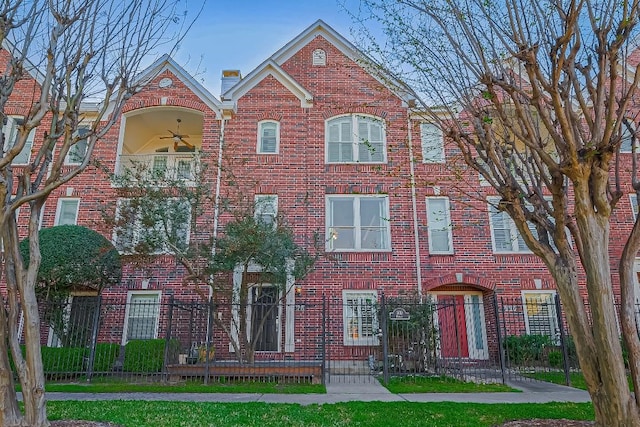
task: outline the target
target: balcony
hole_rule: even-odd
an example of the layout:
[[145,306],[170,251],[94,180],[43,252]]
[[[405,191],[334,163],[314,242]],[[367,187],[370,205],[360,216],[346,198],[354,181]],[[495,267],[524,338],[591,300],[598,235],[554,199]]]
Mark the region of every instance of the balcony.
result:
[[117,175],[122,176],[126,173],[130,173],[133,179],[141,179],[157,181],[159,185],[164,181],[168,186],[171,181],[179,181],[187,183],[195,183],[197,175],[200,169],[200,161],[198,153],[154,153],[152,154],[137,154],[121,155],[119,158],[119,163]]

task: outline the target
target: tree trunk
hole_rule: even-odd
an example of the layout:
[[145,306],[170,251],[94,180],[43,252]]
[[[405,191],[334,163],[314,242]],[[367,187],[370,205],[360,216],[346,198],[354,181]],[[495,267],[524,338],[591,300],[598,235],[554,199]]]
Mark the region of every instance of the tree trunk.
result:
[[[595,410],[597,422],[606,427],[627,427],[640,426],[640,414],[628,385],[622,353],[612,287],[609,254],[609,220],[608,215],[597,213],[590,209],[581,210],[578,204],[576,220],[583,236],[589,236],[583,240],[582,264],[585,269],[591,319],[591,326],[570,315],[577,308],[568,306],[568,321],[573,334],[580,363]],[[558,284],[559,288],[568,289],[578,287],[577,276],[565,278],[564,282]]]
[[24,372],[19,372],[21,381],[24,406],[25,406],[25,418],[27,425],[37,427],[44,427],[49,426],[46,413],[45,382],[42,360],[40,349],[40,325],[37,301],[34,288],[27,286],[22,291],[22,301],[24,305],[23,311],[24,315],[24,326],[26,349],[25,360],[26,364]]
[[23,425],[23,418],[19,409],[13,376],[9,363],[7,343],[7,319],[4,308],[4,300],[0,299],[3,305],[0,309],[0,425],[10,427]]

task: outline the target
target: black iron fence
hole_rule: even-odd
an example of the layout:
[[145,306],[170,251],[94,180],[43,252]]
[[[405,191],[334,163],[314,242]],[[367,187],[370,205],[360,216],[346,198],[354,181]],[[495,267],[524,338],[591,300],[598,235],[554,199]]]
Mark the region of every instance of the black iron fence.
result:
[[469,381],[504,382],[511,378],[534,378],[543,371],[563,376],[568,384],[570,371],[578,369],[573,342],[567,331],[560,303],[555,294],[547,292],[531,293],[518,298],[505,298],[487,294],[466,294],[436,295],[424,301],[387,297],[366,292],[346,294],[339,298],[279,298],[276,293],[265,292],[255,296],[250,305],[218,304],[169,297],[162,300],[158,291],[131,293],[126,301],[95,296],[74,296],[63,303],[42,305],[42,353],[46,377],[55,380],[92,381],[122,379],[128,381],[179,381],[196,378],[205,382],[221,380],[270,380],[303,382],[387,380],[393,376],[447,376]]

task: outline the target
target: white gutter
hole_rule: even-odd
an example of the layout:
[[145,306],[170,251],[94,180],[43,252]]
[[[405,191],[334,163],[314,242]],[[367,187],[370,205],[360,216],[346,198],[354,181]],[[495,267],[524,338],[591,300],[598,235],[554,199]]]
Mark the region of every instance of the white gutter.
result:
[[412,210],[414,234],[414,245],[416,260],[416,267],[417,289],[419,299],[421,303],[423,298],[422,287],[421,264],[419,233],[419,228],[417,211],[416,188],[413,151],[412,142],[412,125],[410,115],[408,111],[408,145],[409,153],[410,175],[411,196],[412,204]]
[[[219,148],[216,181],[214,203],[213,232],[212,241],[213,241],[212,250],[212,257],[215,256],[218,231],[218,226],[220,206],[220,195],[221,181],[222,165],[224,142],[224,136],[226,119],[223,114],[220,123],[220,129]],[[209,300],[211,300],[213,289],[211,285],[209,288]]]

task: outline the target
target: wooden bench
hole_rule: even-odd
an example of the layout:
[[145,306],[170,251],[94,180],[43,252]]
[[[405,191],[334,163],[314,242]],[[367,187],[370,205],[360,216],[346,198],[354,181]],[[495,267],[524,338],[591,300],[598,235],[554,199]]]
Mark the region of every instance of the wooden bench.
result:
[[[293,380],[297,381],[302,380],[311,382],[313,384],[318,384],[322,382],[322,364],[318,362],[257,362],[253,364],[243,364],[223,362],[211,362],[208,367],[208,377],[222,377],[230,379],[236,378],[241,379],[255,379],[276,378],[286,380]],[[207,373],[207,366],[203,363],[197,364],[179,364],[167,365],[167,370],[170,381],[177,381],[191,377],[204,377]]]

